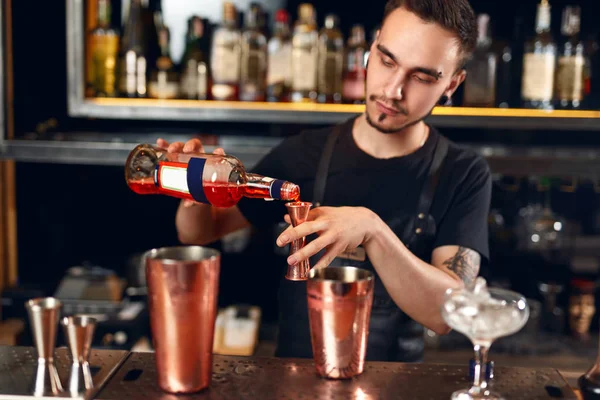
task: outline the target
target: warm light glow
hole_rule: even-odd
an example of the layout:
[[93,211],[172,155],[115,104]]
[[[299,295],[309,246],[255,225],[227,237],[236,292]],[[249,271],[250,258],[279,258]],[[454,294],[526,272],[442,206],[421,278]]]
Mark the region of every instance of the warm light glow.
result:
[[[140,98],[136,99],[116,98],[89,98],[84,101],[98,106],[111,107],[189,108],[193,108],[241,110],[302,112],[337,113],[359,114],[364,111],[364,105],[342,104],[293,103],[219,101],[209,100],[193,100],[171,99],[167,100]],[[600,111],[576,110],[549,110],[506,108],[460,107],[447,107],[442,106],[434,108],[432,115],[437,116],[495,117],[524,118],[562,118],[589,119],[600,118]]]

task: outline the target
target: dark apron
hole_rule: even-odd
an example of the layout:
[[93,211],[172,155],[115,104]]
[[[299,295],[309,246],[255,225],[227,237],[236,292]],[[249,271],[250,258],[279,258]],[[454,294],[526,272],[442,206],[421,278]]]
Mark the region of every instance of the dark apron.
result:
[[[424,349],[423,327],[401,311],[393,301],[378,276],[376,274],[373,305],[370,322],[366,359],[372,361],[422,362]],[[412,253],[424,261],[429,263],[436,231],[436,223],[430,213],[430,209],[439,178],[442,164],[448,149],[448,140],[439,134],[432,162],[429,167],[428,176],[419,198],[416,212],[390,221],[385,221]],[[307,310],[306,283],[289,281],[284,279],[281,284],[279,295],[280,313],[279,333],[276,356],[281,357],[289,357],[312,358],[312,351]],[[314,189],[313,203],[315,207],[323,205],[324,196],[330,161],[337,139],[342,131],[342,125],[337,125],[327,139],[318,167]],[[363,262],[356,257],[344,258],[338,257],[329,266],[354,266],[376,272],[367,257]],[[325,250],[310,258],[311,265],[315,265]]]

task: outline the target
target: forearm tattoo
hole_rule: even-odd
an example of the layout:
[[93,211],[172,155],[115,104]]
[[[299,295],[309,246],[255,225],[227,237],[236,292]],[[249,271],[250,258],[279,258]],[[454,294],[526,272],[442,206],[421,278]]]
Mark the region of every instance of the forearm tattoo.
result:
[[481,257],[476,251],[463,247],[459,247],[459,248],[455,255],[448,259],[442,264],[452,271],[466,284],[471,283],[477,276],[479,272]]

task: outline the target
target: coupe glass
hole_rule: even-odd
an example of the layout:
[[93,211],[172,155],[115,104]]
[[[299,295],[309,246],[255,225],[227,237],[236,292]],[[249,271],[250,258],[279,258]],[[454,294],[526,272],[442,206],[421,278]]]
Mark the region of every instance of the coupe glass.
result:
[[483,369],[487,362],[487,354],[493,342],[498,338],[511,335],[522,329],[529,317],[529,307],[524,296],[512,291],[496,288],[487,288],[485,279],[478,277],[473,284],[462,288],[447,290],[445,301],[442,307],[442,315],[447,324],[453,329],[463,334],[469,338],[474,346],[475,362],[474,380],[471,388],[457,391],[452,394],[451,399],[467,400],[476,399],[504,399],[501,395],[489,390]]

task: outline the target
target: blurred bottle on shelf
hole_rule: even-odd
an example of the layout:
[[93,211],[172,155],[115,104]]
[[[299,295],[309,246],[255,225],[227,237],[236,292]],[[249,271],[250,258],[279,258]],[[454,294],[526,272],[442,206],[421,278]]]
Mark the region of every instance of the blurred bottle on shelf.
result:
[[183,99],[198,100],[207,100],[208,74],[208,59],[205,30],[205,22],[198,16],[192,16],[188,21],[188,30],[186,36],[186,45],[182,59],[181,64],[180,95]]
[[210,59],[210,72],[212,77],[211,96],[214,100],[238,100],[239,96],[240,69],[241,53],[241,33],[238,27],[238,15],[237,10],[234,4],[230,2],[223,2],[223,24],[217,28],[213,35]]
[[339,27],[339,18],[333,14],[328,14],[325,18],[325,24],[319,35],[318,46],[317,85],[318,103],[341,103],[342,99],[342,79],[344,60],[344,39]]
[[97,25],[90,35],[90,44],[91,62],[88,66],[88,86],[89,88],[88,95],[102,97],[111,97],[116,96],[117,59],[119,47],[119,32],[111,26],[111,5],[110,0],[97,0]]
[[292,50],[291,35],[289,25],[289,15],[285,9],[279,9],[275,15],[275,23],[273,36],[268,40],[268,57],[267,80],[267,100],[271,102],[285,101],[289,101],[289,97],[292,78],[291,68],[292,58]]
[[561,31],[565,39],[559,54],[556,77],[555,90],[556,107],[563,109],[579,109],[582,105],[584,95],[585,73],[585,48],[583,42],[579,39],[580,27],[580,19],[581,9],[577,6],[566,6],[563,11],[562,20]]
[[317,102],[317,76],[318,54],[318,33],[316,23],[316,15],[313,5],[304,3],[299,6],[298,13],[299,17],[295,25],[292,41],[292,88],[291,101],[296,102]]
[[170,55],[170,30],[164,25],[159,28],[159,45],[161,52],[152,71],[148,87],[149,97],[159,99],[174,99],[178,97],[179,93],[179,77],[172,59]]
[[343,85],[342,88],[343,102],[351,104],[363,104],[365,100],[366,69],[365,62],[365,54],[368,49],[365,34],[365,30],[362,25],[358,24],[352,27],[350,36],[347,43],[346,60],[345,58]]
[[265,101],[266,97],[267,52],[267,40],[263,30],[263,20],[264,20],[262,7],[257,3],[251,3],[250,8],[246,14],[245,28],[242,35],[241,56],[240,101]]
[[147,46],[147,40],[142,19],[142,7],[141,0],[131,0],[128,15],[124,25],[119,55],[119,83],[118,87],[121,96],[131,98],[147,96],[147,60],[146,56]]
[[491,49],[492,41],[490,34],[490,17],[486,14],[481,14],[477,16],[478,28],[478,35],[476,47],[466,67],[467,73],[464,90],[463,105],[469,107],[494,107],[496,98],[496,88],[497,56]]
[[522,87],[522,93],[523,107],[528,108],[553,109],[552,102],[554,88],[554,81],[556,58],[556,45],[552,37],[550,29],[551,23],[551,7],[547,0],[542,0],[538,5],[536,19],[535,36],[525,44],[523,64]]

